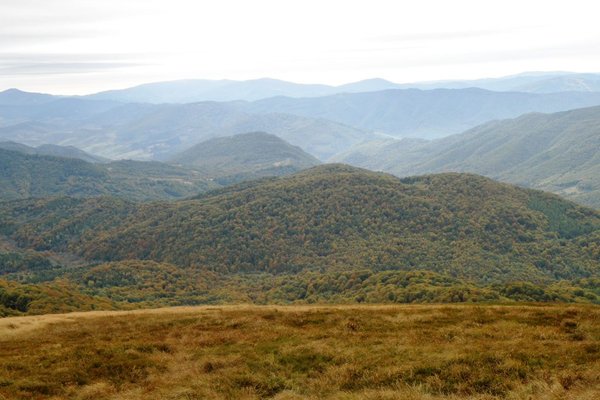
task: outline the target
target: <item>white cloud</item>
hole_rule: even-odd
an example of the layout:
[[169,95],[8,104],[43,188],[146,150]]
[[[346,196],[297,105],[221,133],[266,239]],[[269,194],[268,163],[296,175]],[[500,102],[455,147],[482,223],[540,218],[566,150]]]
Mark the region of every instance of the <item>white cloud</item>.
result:
[[600,25],[595,21],[599,11],[594,1],[485,1],[463,0],[388,1],[242,0],[199,1],[183,0],[20,0],[0,2],[0,72],[0,89],[10,87],[64,93],[84,93],[156,80],[188,78],[221,78],[246,79],[266,76],[303,82],[339,83],[378,76],[398,82],[456,78],[474,78],[515,73],[524,70],[555,70],[600,71]]

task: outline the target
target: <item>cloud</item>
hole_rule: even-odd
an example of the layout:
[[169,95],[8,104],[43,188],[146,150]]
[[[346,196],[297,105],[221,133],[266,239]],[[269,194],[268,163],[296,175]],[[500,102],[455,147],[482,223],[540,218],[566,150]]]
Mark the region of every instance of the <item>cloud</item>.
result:
[[488,30],[477,30],[461,31],[439,32],[408,33],[393,35],[382,35],[369,38],[369,41],[394,43],[403,42],[428,41],[448,40],[461,39],[466,39],[478,37],[499,35],[509,33],[514,33],[514,30],[498,29],[490,29]]
[[151,8],[141,0],[130,0],[126,1],[110,0],[95,1],[85,0],[24,0],[12,1],[0,1],[0,51],[12,51],[22,49],[24,45],[31,46],[46,46],[50,45],[63,46],[69,41],[73,40],[107,38],[118,40],[120,35],[119,28],[119,21],[125,26],[127,21],[149,14]]
[[152,62],[140,62],[140,59],[147,59],[148,55],[98,54],[17,54],[0,54],[0,74],[6,76],[71,74],[97,72],[118,69],[154,65]]
[[595,56],[600,53],[600,41],[595,40],[591,41],[573,42],[550,46],[540,46],[528,48],[495,50],[479,50],[449,54],[428,54],[413,58],[410,60],[402,60],[402,65],[407,66],[450,65],[471,63],[475,64],[522,60],[551,59],[562,58],[584,58],[591,55]]
[[599,29],[594,8],[582,1],[572,0],[572,8],[546,2],[543,7],[521,0],[509,0],[495,4],[465,0],[448,1],[438,0],[406,3],[389,0],[359,1],[328,1],[226,0],[211,2],[186,0],[0,0],[0,83],[9,87],[22,86],[34,91],[37,87],[60,92],[70,90],[82,92],[138,84],[142,81],[187,78],[244,79],[265,76],[308,82],[341,83],[373,76],[381,76],[396,81],[449,79],[457,77],[474,78],[531,69],[552,69],[593,70],[600,66]]
[[33,75],[45,75],[83,73],[97,72],[105,70],[112,70],[116,69],[142,66],[146,64],[131,63],[97,62],[95,63],[48,63],[26,64],[19,64],[0,67],[0,74],[8,76]]
[[61,42],[73,39],[74,38],[90,38],[102,36],[102,31],[89,29],[85,30],[78,30],[75,34],[72,30],[56,31],[41,33],[38,31],[24,32],[8,31],[4,28],[0,28],[0,51],[3,49],[14,49],[20,46],[33,44],[36,45],[42,45],[55,42]]

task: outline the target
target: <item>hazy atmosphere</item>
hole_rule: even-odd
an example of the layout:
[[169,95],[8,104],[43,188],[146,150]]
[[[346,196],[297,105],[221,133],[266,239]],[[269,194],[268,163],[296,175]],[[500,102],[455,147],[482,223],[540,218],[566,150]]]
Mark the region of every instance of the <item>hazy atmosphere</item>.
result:
[[494,77],[528,71],[565,70],[579,72],[600,71],[600,28],[597,3],[593,1],[525,1],[511,0],[496,2],[469,0],[375,1],[264,1],[225,0],[212,2],[179,0],[103,0],[20,0],[0,2],[0,90],[15,87],[25,90],[64,94],[84,94],[154,81],[190,78],[217,79],[250,79],[268,77],[304,83],[338,84],[376,77],[398,82]]
[[243,0],[203,1],[166,0],[0,0],[0,400],[600,400],[600,7],[594,1],[432,1]]

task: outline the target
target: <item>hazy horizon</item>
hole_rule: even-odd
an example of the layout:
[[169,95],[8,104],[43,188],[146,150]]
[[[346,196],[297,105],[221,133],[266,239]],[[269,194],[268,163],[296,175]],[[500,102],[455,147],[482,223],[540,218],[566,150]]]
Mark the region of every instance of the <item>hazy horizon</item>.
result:
[[238,82],[267,80],[282,81],[295,84],[318,85],[324,85],[334,87],[365,81],[381,79],[397,84],[413,84],[417,85],[422,84],[450,82],[473,81],[479,80],[511,78],[517,76],[563,74],[600,74],[599,72],[589,71],[525,71],[514,74],[495,76],[479,76],[470,78],[458,79],[438,79],[419,81],[408,81],[404,82],[396,81],[380,77],[366,77],[361,79],[333,84],[322,82],[301,82],[282,79],[268,76],[244,79],[234,79],[230,78],[210,79],[199,77],[187,77],[175,79],[142,82],[137,84],[115,87],[107,87],[96,91],[90,92],[72,94],[70,93],[48,92],[32,90],[25,90],[20,87],[6,87],[0,88],[0,92],[16,89],[25,92],[48,94],[62,96],[85,96],[107,91],[128,89],[133,87],[156,83],[174,82],[183,81],[223,81]]
[[184,0],[83,1],[79,0],[22,0],[18,2],[3,2],[0,7],[0,90],[15,88],[28,91],[62,94],[88,94],[104,90],[124,88],[150,82],[186,79],[221,79],[246,80],[266,77],[300,83],[317,83],[336,85],[379,77],[397,83],[476,79],[512,75],[527,71],[600,72],[600,32],[594,5],[586,1],[574,0],[566,8],[561,1],[510,1],[494,4],[465,0],[450,3],[437,0],[408,4],[379,0],[367,4],[357,1],[327,1],[280,2],[271,0],[251,2],[232,0],[207,4]]

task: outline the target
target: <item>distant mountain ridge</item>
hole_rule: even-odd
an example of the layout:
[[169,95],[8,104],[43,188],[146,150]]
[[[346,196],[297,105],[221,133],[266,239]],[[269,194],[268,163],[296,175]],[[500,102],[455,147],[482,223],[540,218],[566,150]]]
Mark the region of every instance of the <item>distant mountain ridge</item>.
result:
[[207,101],[233,101],[238,100],[253,101],[277,96],[294,97],[320,97],[343,93],[355,93],[377,91],[392,89],[423,89],[421,90],[479,88],[494,91],[540,93],[565,92],[569,91],[592,92],[600,91],[600,73],[557,72],[527,72],[502,77],[458,80],[420,81],[404,83],[397,83],[381,78],[371,78],[339,85],[299,83],[269,78],[242,80],[223,79],[219,80],[201,79],[186,79],[169,81],[151,82],[127,88],[109,90],[82,96],[60,96],[38,93],[30,93],[13,88],[0,92],[0,105],[32,105],[45,103],[62,98],[76,98],[114,101],[124,103],[185,103]]
[[85,96],[91,99],[127,102],[144,102],[157,104],[164,103],[185,103],[207,101],[233,101],[237,100],[252,101],[277,96],[300,97],[316,97],[346,92],[358,92],[380,90],[400,87],[396,84],[382,79],[369,79],[337,86],[333,86],[321,84],[302,84],[267,78],[242,81],[226,80],[211,80],[195,79],[150,83],[124,89],[107,91]]
[[524,73],[496,78],[487,78],[471,80],[450,80],[426,82],[420,82],[397,85],[397,88],[414,88],[427,90],[444,88],[449,89],[480,88],[493,91],[512,92],[541,93],[551,93],[577,91],[580,92],[596,92],[600,91],[600,74],[594,73],[552,72],[526,72]]
[[22,106],[26,105],[28,106],[47,103],[51,101],[56,100],[58,96],[47,94],[26,92],[18,89],[9,89],[0,92],[0,105]]
[[398,137],[411,137],[432,139],[462,132],[475,126],[492,120],[510,118],[531,112],[555,112],[578,108],[600,105],[600,92],[585,93],[581,92],[545,93],[496,92],[475,88],[467,89],[435,89],[431,90],[409,89],[393,89],[374,92],[338,94],[324,97],[304,98],[276,97],[237,105],[244,111],[254,113],[278,112],[314,118],[321,118],[356,127],[369,132],[379,132]]
[[267,78],[242,81],[193,79],[149,83],[123,89],[106,91],[86,96],[87,98],[128,102],[169,103],[184,103],[204,101],[231,101],[238,100],[253,101],[277,96],[294,97],[318,97],[344,93],[353,93],[377,91],[392,89],[462,89],[474,87],[488,90],[539,93],[546,93],[570,91],[593,92],[600,91],[600,74],[584,73],[554,72],[542,73],[527,72],[521,74],[497,78],[470,80],[452,80],[429,82],[396,83],[380,78],[367,79],[336,86],[321,84],[302,84]]

